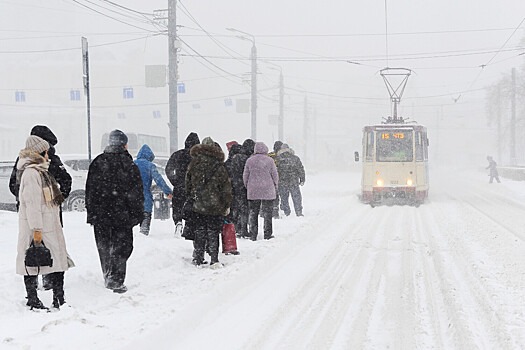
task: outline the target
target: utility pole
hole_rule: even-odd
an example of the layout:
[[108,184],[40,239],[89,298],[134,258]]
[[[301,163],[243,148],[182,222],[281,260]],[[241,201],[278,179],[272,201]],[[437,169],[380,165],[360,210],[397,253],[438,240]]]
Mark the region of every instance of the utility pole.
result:
[[178,98],[177,92],[178,86],[178,64],[177,53],[178,47],[177,43],[176,8],[176,0],[168,0],[168,40],[169,62],[169,115],[170,153],[175,152],[178,148],[178,108],[177,110]]
[[304,101],[304,119],[303,130],[304,150],[304,156],[305,162],[308,162],[308,151],[307,153],[308,147],[308,127],[309,129],[308,120],[308,105],[307,96],[305,96]]
[[251,136],[252,140],[257,141],[257,126],[256,128],[257,117],[256,113],[257,107],[257,52],[255,44],[255,38],[253,38],[252,46],[251,51]]
[[510,159],[511,165],[516,165],[516,69],[512,67],[512,71],[511,104],[511,110],[510,133]]
[[87,106],[87,125],[88,137],[87,141],[88,145],[88,159],[90,163],[92,159],[91,138],[91,131],[90,108],[90,94],[89,71],[89,64],[88,43],[87,38],[83,37],[81,39],[83,70],[83,79],[84,91],[86,96]]
[[279,101],[279,110],[278,129],[278,140],[283,141],[284,139],[284,80],[282,70],[281,70],[280,74],[279,95],[280,96]]
[[496,95],[497,94],[496,102],[497,126],[497,153],[499,162],[502,162],[502,143],[501,112],[501,85],[499,84],[498,83]]

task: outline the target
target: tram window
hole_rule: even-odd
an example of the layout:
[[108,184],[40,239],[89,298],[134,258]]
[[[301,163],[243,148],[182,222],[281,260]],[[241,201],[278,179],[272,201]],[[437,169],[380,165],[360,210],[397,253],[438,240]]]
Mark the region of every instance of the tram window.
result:
[[373,159],[374,140],[374,136],[373,132],[367,132],[365,138],[366,143],[365,146],[365,156],[367,161],[372,161]]
[[377,132],[376,149],[377,150],[376,157],[376,161],[383,162],[409,162],[413,161],[413,136],[412,132],[391,130],[391,131]]
[[424,152],[426,141],[425,143],[423,135],[422,133],[418,131],[415,135],[416,158],[416,161],[423,161],[424,159]]
[[423,141],[424,157],[425,160],[428,160],[428,142],[427,133],[425,132],[422,133],[423,137]]

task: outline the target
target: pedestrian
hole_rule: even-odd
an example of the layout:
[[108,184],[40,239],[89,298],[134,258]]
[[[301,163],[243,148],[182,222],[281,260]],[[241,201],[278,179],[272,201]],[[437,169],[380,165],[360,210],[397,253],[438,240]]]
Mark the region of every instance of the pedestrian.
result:
[[[233,164],[233,160],[234,156],[235,156],[241,152],[241,145],[240,145],[234,141],[230,141],[235,143],[229,146],[229,148],[227,143],[228,151],[228,159],[224,163],[230,179],[232,182],[234,171]],[[239,219],[239,209],[235,206],[236,202],[232,199],[232,204],[230,209],[230,213],[227,220],[237,226]]]
[[117,293],[123,293],[128,290],[124,283],[126,275],[126,264],[133,250],[133,233],[132,228],[143,221],[144,202],[143,187],[140,172],[127,149],[128,138],[121,130],[113,130],[109,136],[109,145],[105,148],[103,153],[97,156],[90,165],[88,172],[86,184],[86,197],[87,223],[94,225],[94,233],[106,288],[110,289]]
[[[45,125],[36,125],[30,130],[30,135],[34,135],[43,139],[49,143],[48,155],[49,161],[48,173],[54,178],[58,184],[63,197],[67,199],[70,193],[72,184],[72,178],[65,168],[60,158],[56,153],[55,146],[58,142],[58,140],[54,133]],[[19,158],[17,158],[13,167],[10,179],[9,186],[11,193],[16,197],[16,206],[18,211],[19,205],[19,178],[17,179],[17,165]],[[42,285],[45,291],[52,289],[51,283],[44,273],[42,276]],[[59,206],[59,212],[60,222],[63,227],[62,210],[62,206]]]
[[[268,155],[273,159],[277,167],[277,155],[283,144],[283,142],[278,140],[274,142],[273,148],[273,152],[270,152]],[[279,193],[278,191],[276,199],[273,204],[273,206],[272,215],[274,219],[280,219],[279,210],[279,204],[280,202]]]
[[219,268],[223,265],[218,261],[219,243],[219,237],[221,233],[225,217],[229,214],[232,197],[232,192],[230,180],[224,164],[224,154],[210,137],[206,137],[201,144],[192,147],[191,152],[192,159],[187,171],[185,183],[186,197],[193,199],[193,221],[195,233],[193,263],[198,266],[204,263],[204,255],[207,240],[210,259],[211,268]]
[[235,214],[238,222],[235,223],[235,227],[238,237],[247,238],[251,238],[248,231],[249,209],[247,194],[247,190],[244,183],[243,176],[245,165],[247,160],[254,152],[255,142],[251,139],[246,139],[242,144],[240,152],[232,158],[231,176],[233,196],[233,202],[232,206],[237,213]]
[[244,183],[247,190],[247,196],[249,204],[249,223],[250,239],[254,241],[257,240],[258,230],[258,214],[262,210],[264,221],[264,225],[263,229],[264,235],[264,239],[268,240],[274,238],[273,234],[272,219],[273,202],[275,201],[277,194],[277,188],[279,181],[277,169],[274,160],[268,156],[268,147],[262,142],[256,142],[254,149],[254,154],[247,161],[244,169],[243,178]]
[[[53,292],[52,308],[58,309],[65,304],[64,285],[64,272],[74,265],[68,257],[65,240],[59,214],[59,210],[64,198],[54,177],[48,172],[49,164],[48,151],[50,147],[49,143],[40,137],[32,135],[27,138],[25,149],[20,151],[17,167],[19,210],[19,229],[16,268],[17,274],[23,275],[28,300],[26,305],[33,309],[48,310],[37,296],[38,275],[46,275],[52,286]],[[53,260],[52,266],[29,267],[25,266],[25,253],[32,243],[36,246],[43,244],[49,249]]]
[[291,195],[296,216],[303,216],[303,211],[301,190],[299,186],[303,186],[305,182],[305,171],[302,163],[300,159],[287,144],[283,144],[277,156],[277,165],[279,177],[279,193],[281,201],[281,208],[288,217],[291,212],[289,204],[289,196]]
[[139,151],[135,163],[138,166],[142,180],[143,185],[144,203],[144,208],[143,219],[140,225],[140,234],[149,235],[151,221],[152,219],[153,199],[153,195],[151,191],[152,181],[154,180],[157,185],[168,198],[168,199],[172,199],[172,190],[166,183],[158,171],[156,165],[152,162],[155,158],[155,154],[147,144],[144,144]]
[[[172,208],[172,215],[175,226],[175,235],[180,235],[183,230],[182,219],[183,221],[182,209],[183,205],[186,200],[185,189],[185,179],[187,170],[191,160],[190,149],[194,146],[200,143],[197,133],[191,132],[187,137],[185,141],[185,148],[179,150],[175,152],[170,156],[165,169],[165,173],[173,187]],[[187,222],[184,224],[188,227],[187,231],[189,232],[191,224]]]
[[500,181],[497,169],[497,164],[493,159],[491,156],[487,156],[487,161],[488,159],[489,165],[485,168],[488,169],[489,169],[489,177],[490,175],[489,183],[493,183],[493,181],[495,178],[498,183],[502,182]]

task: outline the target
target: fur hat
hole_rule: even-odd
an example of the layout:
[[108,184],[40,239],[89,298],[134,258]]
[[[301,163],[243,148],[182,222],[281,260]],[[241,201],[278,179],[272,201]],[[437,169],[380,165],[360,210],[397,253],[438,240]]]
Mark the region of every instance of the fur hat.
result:
[[40,137],[34,135],[30,135],[26,140],[26,149],[31,150],[39,154],[43,152],[48,150],[50,147],[49,143]]
[[43,139],[48,142],[51,146],[55,146],[58,142],[57,138],[54,134],[47,126],[43,125],[35,125],[32,129],[30,133],[30,135],[34,135],[39,137]]
[[109,136],[109,145],[114,146],[123,146],[127,144],[128,142],[128,138],[125,133],[117,129],[116,129],[112,131],[111,132]]
[[214,140],[210,137],[207,137],[203,139],[201,143],[204,145],[207,145],[214,146],[215,144]]

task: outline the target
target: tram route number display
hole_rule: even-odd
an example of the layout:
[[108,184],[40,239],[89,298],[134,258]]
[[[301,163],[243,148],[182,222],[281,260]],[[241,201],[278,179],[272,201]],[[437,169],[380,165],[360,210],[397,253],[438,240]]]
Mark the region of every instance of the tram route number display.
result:
[[382,134],[381,132],[381,139],[385,140],[394,139],[403,139],[405,138],[405,134],[401,132],[390,132],[392,133],[387,132],[383,132]]

